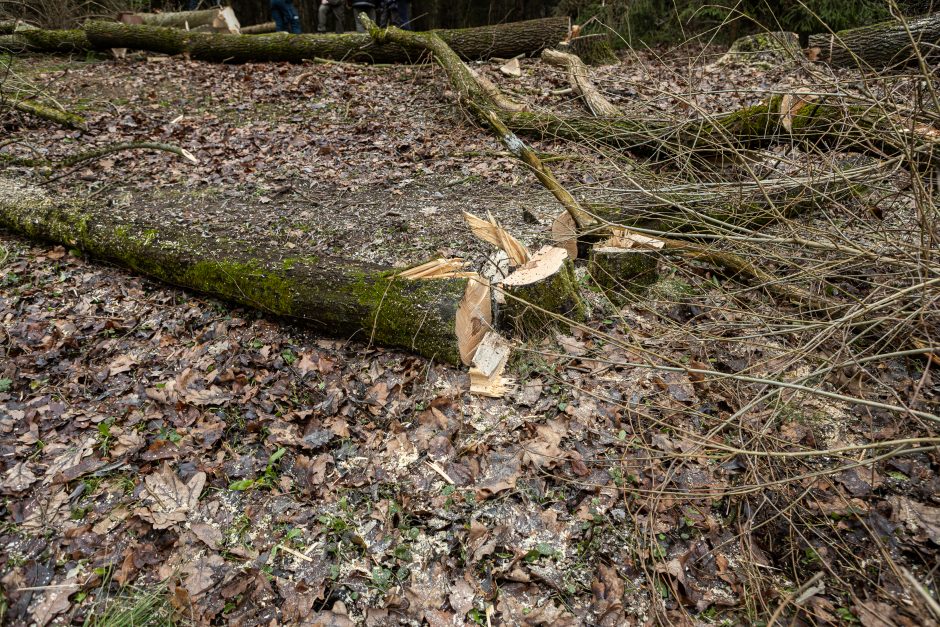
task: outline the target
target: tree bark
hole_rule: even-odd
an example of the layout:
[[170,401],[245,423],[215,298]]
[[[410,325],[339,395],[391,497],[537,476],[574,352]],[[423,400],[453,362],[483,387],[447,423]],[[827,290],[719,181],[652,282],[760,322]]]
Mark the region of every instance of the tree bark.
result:
[[210,9],[193,11],[158,13],[137,13],[129,14],[130,20],[120,20],[126,23],[175,28],[182,29],[192,29],[202,26],[208,26],[217,32],[240,33],[240,25],[231,7],[218,7]]
[[[0,178],[0,227],[25,237],[78,248],[93,256],[108,260],[169,283],[276,314],[301,319],[315,329],[333,335],[411,351],[454,364],[461,364],[461,354],[470,355],[457,328],[466,294],[478,288],[472,278],[460,277],[411,280],[399,277],[400,271],[336,258],[286,257],[251,243],[200,235],[196,231],[132,222],[92,203],[54,199],[42,190]],[[477,327],[489,327],[489,293],[475,297],[482,306]]]
[[916,60],[916,53],[936,58],[936,47],[940,42],[940,11],[902,22],[897,20],[891,20],[863,27],[836,32],[810,36],[807,54],[811,60],[824,62],[834,66],[881,70],[887,67],[907,64]]
[[241,34],[266,34],[276,32],[276,24],[272,21],[259,24],[241,27]]
[[[197,60],[238,63],[247,62],[293,62],[321,58],[380,63],[414,63],[425,56],[424,49],[390,43],[376,44],[368,34],[353,33],[340,35],[289,35],[281,33],[249,36],[193,32],[144,25],[138,26],[107,22],[89,22],[85,27],[88,38],[97,49],[126,48],[175,55],[184,53]],[[564,38],[567,31],[567,20],[563,18],[546,18],[538,20],[474,28],[434,31],[464,59],[475,60],[493,57],[510,57],[522,54],[534,54]]]
[[93,47],[82,30],[64,30],[24,29],[19,28],[11,35],[0,35],[0,50],[17,53],[22,52],[53,53],[81,53],[91,51]]

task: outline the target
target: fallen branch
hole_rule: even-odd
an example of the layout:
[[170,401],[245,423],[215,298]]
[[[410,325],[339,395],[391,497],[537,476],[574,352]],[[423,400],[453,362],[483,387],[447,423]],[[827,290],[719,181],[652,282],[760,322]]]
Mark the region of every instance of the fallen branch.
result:
[[129,142],[109,145],[76,154],[57,160],[42,158],[23,158],[0,154],[0,162],[7,165],[33,167],[50,167],[63,168],[72,167],[86,161],[100,158],[113,153],[130,150],[145,149],[164,151],[178,155],[193,163],[198,163],[197,159],[186,149],[170,144],[155,142]]
[[142,24],[146,25],[190,30],[205,26],[215,32],[240,33],[239,21],[231,7],[226,6],[203,10],[176,12],[146,13],[124,13],[118,18],[123,22],[130,24]]
[[0,106],[7,104],[13,109],[37,117],[47,120],[68,128],[77,129],[83,129],[85,121],[81,116],[65,111],[47,106],[37,102],[29,100],[14,100],[12,101],[0,101]]
[[588,68],[578,56],[547,48],[542,53],[541,58],[550,64],[567,69],[570,84],[574,92],[581,97],[592,114],[599,117],[616,117],[622,115],[621,110],[605,98],[594,85],[590,78]]

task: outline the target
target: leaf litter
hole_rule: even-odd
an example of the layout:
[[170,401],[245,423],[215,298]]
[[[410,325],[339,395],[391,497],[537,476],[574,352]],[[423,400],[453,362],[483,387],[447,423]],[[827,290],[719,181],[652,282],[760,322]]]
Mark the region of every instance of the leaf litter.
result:
[[[95,611],[96,596],[131,586],[158,586],[181,619],[197,623],[614,625],[747,619],[757,593],[775,608],[796,586],[787,576],[754,576],[755,568],[782,570],[794,558],[809,572],[849,551],[919,569],[937,563],[937,452],[915,454],[828,476],[811,472],[833,466],[818,458],[792,464],[803,478],[763,488],[763,505],[747,496],[762,472],[781,472],[747,455],[703,455],[698,444],[710,425],[739,409],[744,393],[713,377],[641,367],[650,358],[581,330],[547,339],[514,358],[520,384],[508,401],[471,397],[466,373],[408,355],[332,339],[90,262],[73,251],[32,245],[2,234],[0,371],[1,557],[5,618],[15,623],[79,623]],[[490,138],[462,121],[436,68],[370,68],[341,64],[212,66],[191,62],[80,63],[60,68],[33,59],[23,71],[87,111],[88,137],[19,119],[12,129],[52,158],[92,143],[148,139],[180,143],[200,159],[194,166],[156,154],[116,154],[51,185],[92,194],[135,221],[175,223],[220,234],[235,229],[266,245],[401,265],[443,253],[482,262],[487,250],[453,226],[470,206],[488,206],[503,226],[526,243],[543,241],[557,207]],[[697,341],[722,321],[725,293],[711,290],[708,276],[672,276],[692,297],[662,292],[591,322],[593,328],[625,344],[635,340],[664,362],[761,376],[788,348],[769,339],[735,344]],[[597,82],[618,106],[663,110],[728,109],[760,99],[748,86],[789,81],[783,70],[730,76],[708,69],[705,50],[690,72],[681,59],[645,53],[597,71]],[[887,440],[918,432],[897,417],[794,396],[769,432],[785,452]],[[834,583],[799,600],[803,612],[825,623],[853,617],[865,624],[917,624],[914,606],[889,603],[872,587],[833,594]],[[482,64],[481,70],[517,95],[564,110],[579,104],[553,94],[567,79],[524,58],[516,78],[499,80],[501,63]],[[802,528],[773,513],[796,499],[808,499]],[[894,381],[930,377],[908,362],[894,361]],[[758,431],[771,416],[755,412],[746,428]],[[571,176],[580,168],[563,162],[558,171]]]

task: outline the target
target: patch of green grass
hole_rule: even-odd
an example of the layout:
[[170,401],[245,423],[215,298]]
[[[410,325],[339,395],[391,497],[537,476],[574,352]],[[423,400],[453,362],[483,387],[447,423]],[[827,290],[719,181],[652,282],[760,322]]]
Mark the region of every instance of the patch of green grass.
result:
[[129,587],[123,590],[116,596],[99,600],[83,623],[84,627],[141,627],[145,626],[162,627],[176,626],[186,624],[177,620],[170,602],[169,592],[164,583],[160,583],[145,587]]

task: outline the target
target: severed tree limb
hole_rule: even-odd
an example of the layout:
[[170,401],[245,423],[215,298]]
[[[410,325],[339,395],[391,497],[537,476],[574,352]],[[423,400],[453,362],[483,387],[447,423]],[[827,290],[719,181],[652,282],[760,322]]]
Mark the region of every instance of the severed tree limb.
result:
[[240,33],[239,21],[231,7],[227,6],[202,10],[175,12],[147,13],[138,13],[122,14],[121,21],[132,24],[137,23],[153,26],[168,27],[189,30],[208,25],[215,32]]
[[170,144],[155,142],[128,142],[114,144],[86,151],[57,160],[41,158],[21,158],[0,154],[0,161],[6,165],[35,167],[50,166],[60,168],[68,168],[90,160],[97,159],[113,153],[130,150],[147,149],[169,152],[180,156],[193,163],[198,163],[197,159],[186,149]]
[[580,95],[586,105],[593,115],[599,117],[617,117],[622,115],[620,109],[605,98],[591,81],[588,68],[578,56],[553,49],[547,48],[542,51],[541,58],[550,64],[567,69],[570,84],[575,93]]
[[21,24],[11,35],[0,35],[0,50],[17,53],[22,52],[55,53],[78,53],[91,51],[93,47],[83,30],[47,30],[30,27],[24,29]]
[[69,128],[82,130],[85,122],[84,118],[79,115],[44,105],[35,101],[27,100],[14,100],[12,101],[0,101],[0,107],[5,104],[18,111],[53,122],[62,126]]
[[241,34],[264,34],[276,32],[276,25],[274,21],[241,27]]

